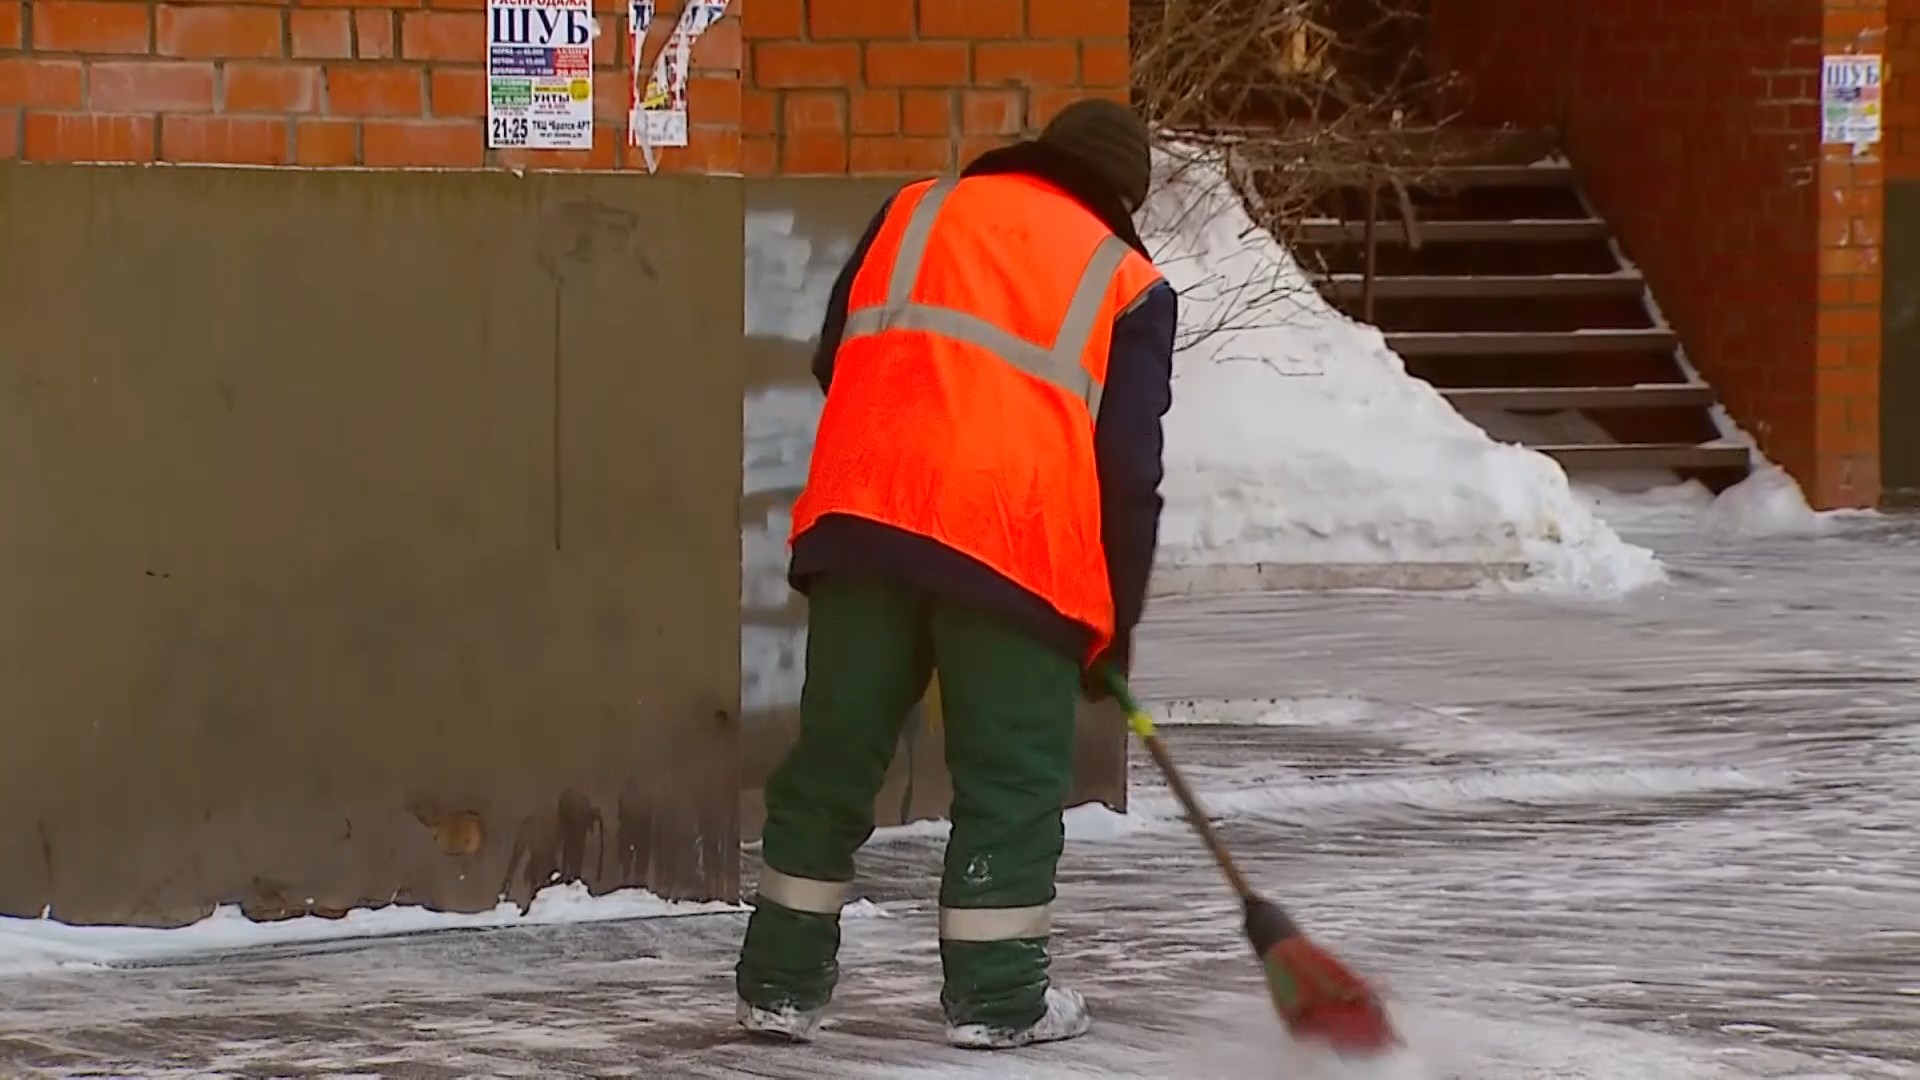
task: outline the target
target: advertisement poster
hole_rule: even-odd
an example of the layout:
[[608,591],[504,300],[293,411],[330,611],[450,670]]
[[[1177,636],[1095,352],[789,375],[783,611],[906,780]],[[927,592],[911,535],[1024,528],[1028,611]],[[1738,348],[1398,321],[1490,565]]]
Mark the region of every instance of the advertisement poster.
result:
[[596,28],[589,0],[488,0],[488,148],[591,150],[593,135],[592,49]]
[[653,149],[664,147],[685,147],[688,143],[688,106],[687,95],[691,50],[700,36],[724,16],[728,0],[688,0],[675,27],[644,79],[641,72],[643,44],[656,12],[655,0],[629,0],[629,53],[633,58],[633,93],[628,126],[630,144],[647,150],[649,168],[654,167]]
[[1822,77],[1822,142],[1828,144],[1848,144],[1861,147],[1879,143],[1882,137],[1883,77],[1881,56],[1833,55],[1824,58]]

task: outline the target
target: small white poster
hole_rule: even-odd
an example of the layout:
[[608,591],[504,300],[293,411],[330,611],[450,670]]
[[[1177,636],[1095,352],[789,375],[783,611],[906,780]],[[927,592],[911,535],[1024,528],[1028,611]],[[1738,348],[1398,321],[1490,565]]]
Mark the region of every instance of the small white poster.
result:
[[633,88],[628,127],[630,144],[645,149],[649,168],[657,166],[652,153],[657,147],[687,147],[689,139],[687,95],[691,52],[698,38],[725,15],[728,0],[688,0],[677,23],[643,80],[641,69],[645,40],[656,13],[656,0],[629,0],[629,52],[634,67],[631,73]]
[[1822,142],[1826,144],[1846,144],[1863,147],[1879,143],[1882,137],[1883,69],[1881,56],[1847,55],[1826,56],[1823,63],[1821,103],[1822,107]]
[[597,29],[589,0],[488,0],[488,148],[584,150],[592,148],[593,132],[592,49]]

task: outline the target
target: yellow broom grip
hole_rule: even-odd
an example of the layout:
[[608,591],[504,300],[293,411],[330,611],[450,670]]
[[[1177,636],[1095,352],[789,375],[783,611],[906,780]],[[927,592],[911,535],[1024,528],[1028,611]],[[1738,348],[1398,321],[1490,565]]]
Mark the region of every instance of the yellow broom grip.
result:
[[929,685],[924,698],[926,709],[927,726],[930,731],[937,732],[941,730],[943,723],[943,716],[938,675],[936,671],[931,675]]
[[1116,700],[1127,714],[1129,726],[1136,735],[1143,739],[1151,738],[1157,734],[1157,728],[1153,720],[1134,697],[1124,679],[1110,666],[1103,666],[1100,673]]

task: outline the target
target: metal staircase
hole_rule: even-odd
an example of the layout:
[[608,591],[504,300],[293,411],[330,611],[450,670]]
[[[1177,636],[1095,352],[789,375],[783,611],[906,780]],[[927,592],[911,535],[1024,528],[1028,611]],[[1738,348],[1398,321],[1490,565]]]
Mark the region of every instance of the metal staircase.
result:
[[[1322,295],[1349,315],[1378,326],[1413,374],[1433,384],[1463,415],[1490,430],[1559,431],[1520,440],[1557,459],[1570,473],[1669,471],[1721,488],[1744,478],[1749,468],[1748,448],[1722,437],[1710,414],[1715,395],[1683,363],[1677,336],[1659,315],[1640,274],[1625,258],[1564,159],[1541,152],[1552,144],[1538,135],[1487,134],[1460,142],[1486,147],[1474,158],[1434,167],[1398,191],[1340,190],[1295,232],[1295,250],[1309,268],[1319,265]],[[1538,421],[1545,414],[1578,413],[1575,438]]]

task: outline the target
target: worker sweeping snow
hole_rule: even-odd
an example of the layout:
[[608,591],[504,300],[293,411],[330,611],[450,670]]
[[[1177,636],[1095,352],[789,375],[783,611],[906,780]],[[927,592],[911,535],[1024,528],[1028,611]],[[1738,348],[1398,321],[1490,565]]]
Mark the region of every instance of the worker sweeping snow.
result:
[[880,209],[833,288],[813,370],[827,395],[806,485],[794,508],[789,579],[810,601],[800,738],[765,785],[764,867],[737,972],[740,1023],[754,1034],[803,1042],[812,1039],[836,985],[840,911],[905,719],[937,667],[953,801],[939,908],[943,1003],[951,1043],[986,1050],[1076,1037],[1091,1026],[1084,998],[1050,983],[1048,946],[1079,695],[1106,693],[1087,673],[1098,658],[1125,672],[1131,631],[1141,617],[1159,527],[1163,416],[1169,408],[1177,297],[1154,267],[1131,221],[1149,193],[1151,162],[1147,128],[1125,105],[1093,99],[1067,107],[1036,139],[984,153],[955,178],[909,184]]

